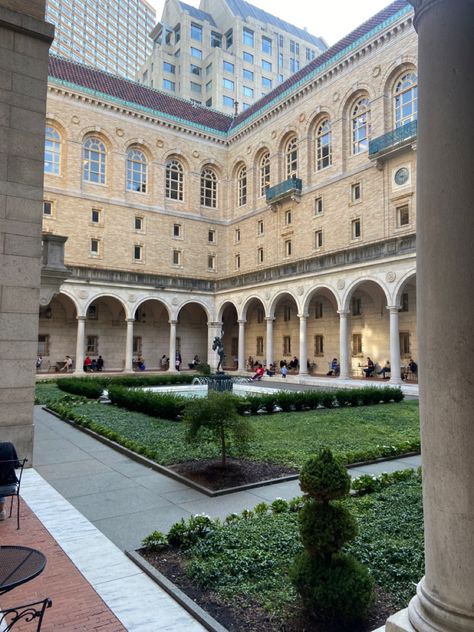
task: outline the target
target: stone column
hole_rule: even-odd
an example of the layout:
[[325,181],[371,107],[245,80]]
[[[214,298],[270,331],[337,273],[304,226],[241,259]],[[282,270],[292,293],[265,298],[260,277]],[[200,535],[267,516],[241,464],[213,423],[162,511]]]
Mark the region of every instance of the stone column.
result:
[[239,320],[238,323],[239,327],[238,336],[238,371],[245,371],[246,366],[245,351],[245,326],[246,320]]
[[208,357],[207,361],[210,366],[213,373],[216,371],[219,360],[216,351],[212,349],[213,341],[216,336],[221,338],[222,330],[222,322],[218,321],[214,322],[209,320],[208,325]]
[[474,393],[471,370],[474,353],[474,296],[472,282],[474,262],[474,214],[472,209],[474,197],[473,161],[474,131],[472,116],[474,97],[474,2],[470,0],[417,0],[415,24],[419,37],[419,64],[420,112],[418,129],[417,208],[417,307],[419,352],[418,356],[422,447],[426,574],[407,610],[388,620],[386,630],[415,630],[419,632],[474,632]]
[[169,338],[169,367],[168,372],[176,372],[176,366],[175,362],[176,358],[176,330],[177,320],[169,320],[170,329]]
[[84,372],[83,369],[85,353],[85,330],[86,316],[77,316],[77,334],[76,347],[75,368],[75,372],[80,374]]
[[134,322],[134,318],[128,318],[126,321],[127,326],[126,339],[125,360],[125,364],[124,368],[125,372],[133,372],[133,340]]
[[299,364],[300,362],[299,371],[299,375],[307,375],[308,372],[307,367],[307,315],[303,314],[298,314],[299,320]]
[[273,327],[274,317],[266,317],[266,354],[267,366],[274,362],[273,351]]
[[340,379],[347,379],[350,377],[349,364],[349,351],[348,328],[348,324],[349,310],[338,310],[340,318],[340,356],[339,360],[340,364]]
[[388,306],[390,317],[390,359],[391,373],[390,384],[396,385],[401,384],[400,349],[399,332],[399,306]]

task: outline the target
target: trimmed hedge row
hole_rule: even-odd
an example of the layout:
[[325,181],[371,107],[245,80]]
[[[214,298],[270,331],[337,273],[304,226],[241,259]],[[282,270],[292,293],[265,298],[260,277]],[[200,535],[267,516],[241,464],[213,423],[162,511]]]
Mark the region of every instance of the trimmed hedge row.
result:
[[64,378],[57,380],[57,387],[66,392],[95,399],[101,395],[104,388],[108,389],[112,385],[127,387],[160,386],[183,384],[190,384],[197,375],[184,373],[170,374],[167,373],[162,375],[154,375],[144,376],[140,375],[134,376],[100,377],[99,376],[79,378]]
[[[350,390],[323,391],[317,390],[298,392],[281,391],[274,393],[255,395],[247,398],[235,397],[236,407],[239,414],[256,414],[260,411],[264,411],[270,414],[280,409],[284,412],[323,408],[375,405],[381,402],[386,403],[391,401],[398,402],[405,397],[400,389],[388,387],[381,388],[369,387]],[[109,397],[113,404],[127,409],[144,413],[158,418],[174,420],[182,416],[185,407],[189,399],[178,395],[170,394],[160,394],[128,389],[121,386],[110,385],[108,389]]]

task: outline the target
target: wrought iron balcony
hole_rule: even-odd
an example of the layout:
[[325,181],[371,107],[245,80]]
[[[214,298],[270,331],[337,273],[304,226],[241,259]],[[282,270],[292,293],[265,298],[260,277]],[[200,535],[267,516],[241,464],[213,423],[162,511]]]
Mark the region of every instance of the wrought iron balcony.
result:
[[266,190],[266,201],[271,204],[277,203],[288,197],[296,199],[300,197],[302,189],[302,180],[298,178],[290,178]]
[[373,158],[404,145],[407,144],[415,139],[417,135],[417,120],[414,120],[394,129],[387,133],[374,139],[369,142],[369,157]]

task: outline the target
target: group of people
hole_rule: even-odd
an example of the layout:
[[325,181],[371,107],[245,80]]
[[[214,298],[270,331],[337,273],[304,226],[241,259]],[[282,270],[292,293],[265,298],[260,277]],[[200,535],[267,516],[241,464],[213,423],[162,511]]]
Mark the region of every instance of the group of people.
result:
[[91,359],[89,355],[87,355],[84,360],[83,368],[84,372],[101,372],[104,367],[104,360],[100,354],[96,360],[95,358]]
[[[367,357],[367,365],[363,368],[366,378],[373,377],[376,373],[378,375],[382,375],[382,379],[389,379],[389,375],[386,374],[391,374],[391,366],[389,361],[387,360],[384,366],[378,371],[376,371],[376,365],[370,357]],[[417,376],[418,366],[416,362],[411,357],[406,367],[402,367],[401,376],[402,379],[406,380],[408,375],[411,374],[414,376]]]

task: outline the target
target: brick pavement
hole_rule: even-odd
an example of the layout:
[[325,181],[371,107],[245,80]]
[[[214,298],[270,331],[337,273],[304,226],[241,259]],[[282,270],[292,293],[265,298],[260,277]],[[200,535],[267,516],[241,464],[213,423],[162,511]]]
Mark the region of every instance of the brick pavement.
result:
[[[53,603],[52,608],[46,611],[41,632],[121,632],[126,630],[100,597],[66,555],[47,530],[23,500],[22,504],[20,530],[16,530],[16,521],[15,516],[0,523],[0,544],[5,545],[16,545],[29,546],[43,552],[48,559],[44,572],[31,581],[11,591],[0,598],[1,607],[6,608],[41,600],[49,596]],[[15,632],[31,631],[31,624],[15,624]]]

